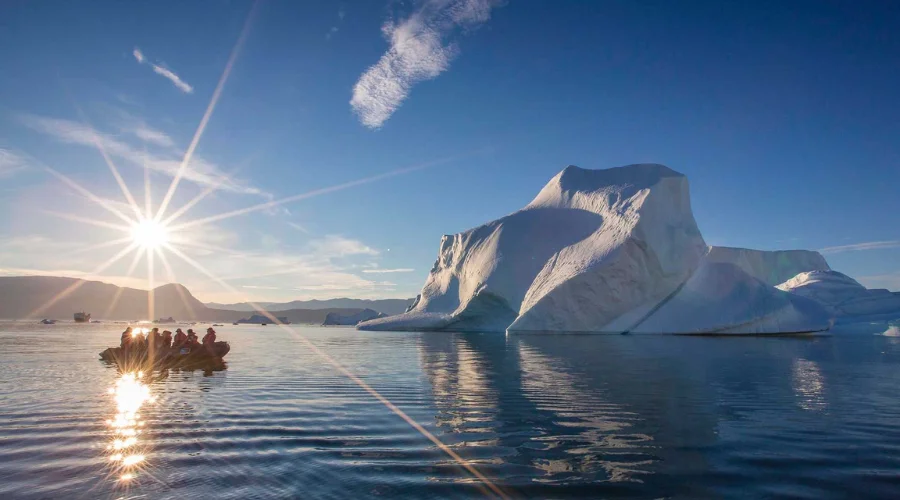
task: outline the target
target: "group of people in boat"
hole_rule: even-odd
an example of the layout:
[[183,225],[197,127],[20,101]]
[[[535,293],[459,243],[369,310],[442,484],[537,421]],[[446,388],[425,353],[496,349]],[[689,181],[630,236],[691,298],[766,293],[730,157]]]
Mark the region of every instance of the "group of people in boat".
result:
[[210,326],[201,341],[192,329],[188,329],[186,334],[181,328],[177,328],[174,335],[168,330],[161,331],[155,327],[144,335],[140,330],[136,331],[131,327],[122,332],[120,346],[123,351],[148,351],[157,352],[161,350],[170,351],[168,350],[187,348],[191,352],[195,352],[204,347],[210,354],[215,355],[213,348],[216,342],[216,331]]

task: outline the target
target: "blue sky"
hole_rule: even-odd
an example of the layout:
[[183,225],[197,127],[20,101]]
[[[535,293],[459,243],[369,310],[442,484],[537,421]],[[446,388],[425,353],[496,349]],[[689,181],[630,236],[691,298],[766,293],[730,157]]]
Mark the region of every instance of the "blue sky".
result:
[[147,287],[149,266],[128,256],[98,272],[122,247],[97,245],[124,238],[121,230],[75,221],[74,217],[118,223],[119,218],[44,168],[52,168],[122,213],[131,210],[97,145],[101,145],[139,206],[144,207],[146,170],[154,214],[176,175],[232,54],[234,62],[166,213],[170,214],[208,188],[210,192],[173,225],[311,192],[305,197],[180,231],[183,253],[226,286],[169,253],[170,274],[157,259],[153,272],[154,285],[176,278],[206,301],[273,300],[319,297],[408,297],[416,294],[434,260],[441,234],[458,232],[521,208],[566,164],[600,169],[638,162],[660,162],[689,175],[696,218],[708,243],[766,249],[793,248],[823,249],[831,265],[870,286],[900,290],[900,72],[898,68],[900,13],[887,2],[674,2],[664,1],[560,2],[469,0],[431,0],[411,2],[270,2],[6,2],[0,5],[0,207],[0,272],[84,276],[130,286]]

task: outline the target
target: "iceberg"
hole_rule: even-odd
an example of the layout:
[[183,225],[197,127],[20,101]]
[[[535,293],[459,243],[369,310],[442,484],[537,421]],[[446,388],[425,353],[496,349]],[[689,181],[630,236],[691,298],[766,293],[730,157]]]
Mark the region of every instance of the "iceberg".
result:
[[892,319],[900,318],[900,294],[891,292],[885,289],[868,289],[847,275],[831,270],[815,270],[817,271],[802,272],[778,285],[777,288],[805,298],[811,299],[825,306],[836,318],[838,322],[849,322]]
[[832,314],[815,300],[774,287],[802,272],[831,270],[823,257],[815,251],[767,251],[707,246],[692,214],[687,177],[659,164],[639,164],[603,170],[586,170],[571,165],[552,178],[524,209],[470,230],[442,237],[437,258],[416,301],[405,314],[362,322],[357,327],[364,330],[424,330],[505,332],[676,333],[745,333],[760,334],[810,332],[829,329]]
[[386,315],[377,311],[367,308],[353,314],[341,314],[337,312],[331,312],[327,314],[322,326],[337,325],[342,325],[346,326],[351,325],[356,325],[363,321],[386,317]]

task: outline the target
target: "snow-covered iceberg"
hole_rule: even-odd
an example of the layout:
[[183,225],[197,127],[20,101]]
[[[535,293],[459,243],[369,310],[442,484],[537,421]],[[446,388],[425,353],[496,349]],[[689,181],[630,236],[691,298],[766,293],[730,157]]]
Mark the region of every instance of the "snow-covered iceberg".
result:
[[778,285],[777,288],[815,301],[827,307],[839,322],[851,322],[865,320],[892,319],[900,318],[900,294],[891,292],[885,289],[868,289],[852,278],[839,272],[831,270],[818,270],[807,272],[802,272]]
[[555,176],[523,210],[464,232],[442,238],[438,257],[418,298],[406,314],[364,322],[358,328],[370,330],[525,331],[576,332],[773,333],[818,331],[828,328],[830,316],[818,303],[773,287],[800,272],[829,269],[821,254],[806,251],[768,252],[707,246],[693,218],[686,176],[658,164],[642,164],[604,170],[585,170],[571,165]]

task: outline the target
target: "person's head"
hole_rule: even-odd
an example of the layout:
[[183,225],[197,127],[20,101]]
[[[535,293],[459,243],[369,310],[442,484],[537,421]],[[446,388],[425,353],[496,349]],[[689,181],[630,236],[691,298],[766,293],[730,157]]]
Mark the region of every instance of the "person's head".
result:
[[207,330],[207,333],[215,333],[215,330],[211,327],[210,326]]
[[167,330],[164,330],[163,333],[164,336],[171,336],[172,334],[172,332]]
[[177,328],[176,331],[176,333],[183,333],[182,329],[181,328]]
[[187,333],[190,335],[194,335],[194,331],[192,329],[188,329]]
[[125,332],[127,333],[131,333],[133,329],[130,326],[126,328]]
[[157,327],[153,327],[155,328],[152,328],[151,332],[155,334],[159,332],[159,329]]

